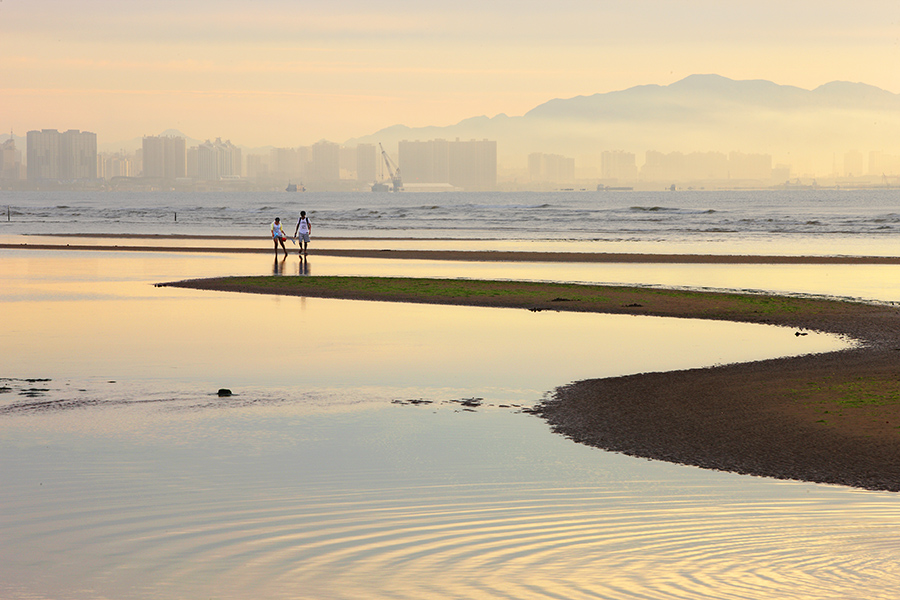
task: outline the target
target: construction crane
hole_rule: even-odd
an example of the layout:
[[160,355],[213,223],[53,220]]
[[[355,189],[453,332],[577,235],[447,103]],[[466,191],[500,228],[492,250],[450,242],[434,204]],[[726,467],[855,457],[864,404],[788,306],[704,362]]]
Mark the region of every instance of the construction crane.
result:
[[394,165],[393,162],[388,155],[379,142],[379,146],[385,164],[388,170],[392,184],[392,191],[397,192],[403,191],[403,186],[399,167]]

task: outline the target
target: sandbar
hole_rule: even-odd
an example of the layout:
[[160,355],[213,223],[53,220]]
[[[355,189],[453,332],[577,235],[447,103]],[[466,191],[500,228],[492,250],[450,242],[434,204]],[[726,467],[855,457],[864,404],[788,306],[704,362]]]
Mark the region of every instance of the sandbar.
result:
[[504,307],[534,310],[558,310],[740,321],[796,328],[797,336],[810,329],[842,335],[857,341],[850,350],[663,373],[648,373],[575,382],[558,388],[533,410],[556,432],[580,443],[633,456],[755,476],[843,485],[872,490],[900,491],[900,314],[896,306],[825,299],[632,287],[521,282],[361,277],[235,277],[181,281],[161,285],[211,290],[367,300]]
[[[585,263],[672,264],[796,265],[900,265],[900,256],[800,255],[687,254],[673,253],[571,252],[422,249],[313,248],[311,256],[469,262]],[[254,240],[237,236],[203,236],[99,234],[55,236],[73,238],[72,243],[0,243],[0,249],[31,250],[152,252],[211,253],[236,254],[273,254],[273,248],[270,241],[245,245],[227,246],[193,246],[174,243],[181,239],[202,240]],[[130,241],[126,244],[77,243],[73,240],[81,237]],[[173,241],[173,244],[139,244],[131,241],[140,239]],[[369,240],[372,238],[353,238],[357,240]]]

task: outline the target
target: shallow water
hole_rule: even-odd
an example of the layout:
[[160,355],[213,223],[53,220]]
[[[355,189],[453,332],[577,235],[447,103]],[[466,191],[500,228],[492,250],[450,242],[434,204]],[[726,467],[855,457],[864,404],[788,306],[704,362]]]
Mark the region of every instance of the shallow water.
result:
[[[790,329],[681,320],[258,296],[152,287],[158,281],[233,273],[270,273],[281,264],[256,256],[5,251],[0,262],[3,366],[0,401],[0,597],[13,599],[190,598],[890,598],[899,584],[900,509],[893,494],[739,476],[625,457],[581,446],[550,433],[542,420],[519,410],[572,379],[696,366],[836,348],[845,343],[825,335],[794,336]],[[313,259],[316,274],[385,270],[410,275],[437,265]],[[449,264],[444,272],[495,273],[507,266]],[[570,275],[545,264],[538,278],[565,279]],[[232,398],[218,398],[218,387],[232,388]],[[297,265],[293,256],[283,267],[288,275]]]
[[302,208],[311,215],[314,236],[409,238],[461,239],[482,248],[529,242],[535,249],[568,245],[578,251],[633,252],[682,252],[756,254],[853,254],[896,255],[900,246],[900,190],[763,190],[749,191],[689,190],[650,192],[517,192],[417,193],[406,194],[245,192],[239,193],[0,192],[0,205],[9,207],[8,221],[0,222],[0,235],[88,233],[269,236],[269,224],[278,215],[290,228]]

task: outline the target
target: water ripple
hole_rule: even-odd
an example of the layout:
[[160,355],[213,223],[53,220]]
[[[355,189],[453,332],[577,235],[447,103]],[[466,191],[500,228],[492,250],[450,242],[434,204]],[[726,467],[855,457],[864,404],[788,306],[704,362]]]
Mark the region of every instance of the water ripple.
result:
[[[529,485],[514,486],[499,494],[493,486],[476,486],[390,489],[377,492],[266,496],[264,501],[222,499],[202,501],[163,502],[161,497],[139,503],[123,489],[107,501],[122,503],[112,520],[106,507],[75,510],[61,506],[19,521],[22,537],[38,538],[38,546],[70,545],[57,553],[76,552],[98,572],[114,568],[142,585],[113,591],[122,599],[147,594],[146,582],[165,581],[184,597],[212,594],[219,598],[571,598],[714,598],[718,599],[801,598],[890,598],[900,581],[896,559],[900,529],[897,506],[879,494],[852,515],[827,502],[706,502],[702,497],[684,498],[632,496],[604,488],[545,489]],[[168,597],[157,585],[150,596]],[[70,598],[92,597],[71,592]]]

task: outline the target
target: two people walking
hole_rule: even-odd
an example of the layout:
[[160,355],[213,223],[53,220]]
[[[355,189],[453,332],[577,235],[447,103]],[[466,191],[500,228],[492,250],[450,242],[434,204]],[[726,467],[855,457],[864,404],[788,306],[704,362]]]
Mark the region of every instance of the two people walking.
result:
[[[307,217],[305,211],[301,211],[292,241],[296,238],[299,245],[299,256],[306,255],[311,232],[311,225],[310,221]],[[271,233],[273,240],[275,254],[277,258],[279,242],[286,258],[288,254],[284,242],[288,239],[281,222],[280,217],[276,217],[274,221],[271,225]]]

